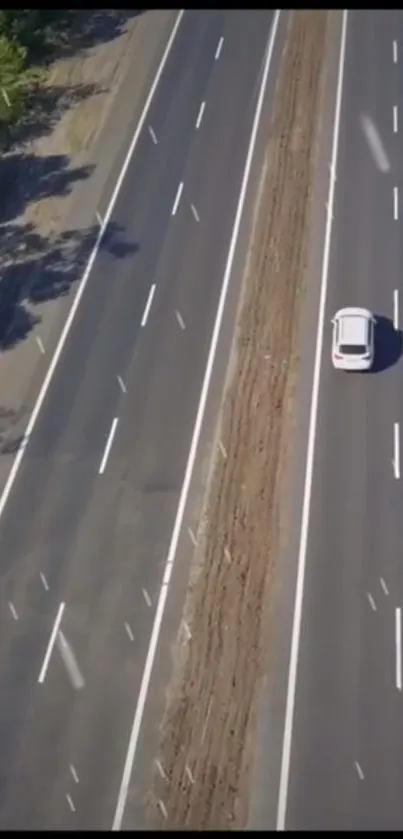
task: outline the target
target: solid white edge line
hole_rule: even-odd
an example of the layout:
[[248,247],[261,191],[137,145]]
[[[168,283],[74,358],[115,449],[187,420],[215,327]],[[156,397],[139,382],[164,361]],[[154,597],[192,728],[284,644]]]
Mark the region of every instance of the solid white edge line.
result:
[[396,687],[400,692],[402,688],[402,668],[401,645],[401,609],[396,607],[395,614],[395,637],[396,659]]
[[393,300],[393,319],[394,329],[397,331],[399,327],[399,294],[398,289],[394,289]]
[[178,15],[157,71],[124,162],[113,192],[100,230],[92,252],[89,258],[84,274],[80,282],[60,337],[32,412],[4,488],[0,497],[0,517],[2,515],[23,457],[27,444],[35,426],[38,416],[47,393],[76,314],[104,235],[129,166],[152,101],[185,10],[181,10]]
[[112,446],[113,440],[115,435],[118,422],[118,418],[115,417],[112,422],[111,428],[108,436],[104,452],[99,470],[99,474],[101,475],[104,473],[109,455]]
[[149,294],[146,302],[143,314],[141,321],[141,327],[145,326],[147,322],[150,310],[155,292],[156,286],[154,283],[150,288]]
[[318,407],[325,312],[327,293],[331,235],[333,216],[333,209],[336,179],[331,174],[336,172],[343,83],[348,12],[343,9],[343,15],[339,61],[335,113],[333,127],[333,135],[325,236],[322,269],[316,345],[309,425],[305,479],[301,525],[293,624],[288,679],[286,706],[277,813],[277,830],[285,830],[285,826],[295,698],[301,624],[310,509]]
[[395,421],[394,426],[394,457],[393,461],[395,478],[400,480],[400,434],[399,423]]
[[59,607],[55,621],[52,630],[48,645],[45,654],[38,680],[39,683],[43,683],[45,678],[51,655],[53,650],[65,607],[65,603],[62,602]]
[[280,11],[276,9],[269,38],[264,69],[250,139],[227,259],[211,341],[187,463],[172,535],[165,566],[164,575],[158,601],[138,698],[134,714],[126,758],[112,827],[113,831],[120,830],[122,822],[139,735],[161,628],[169,584],[171,577],[197,451],[210,383],[227,295],[235,252],[257,136],[279,20]]

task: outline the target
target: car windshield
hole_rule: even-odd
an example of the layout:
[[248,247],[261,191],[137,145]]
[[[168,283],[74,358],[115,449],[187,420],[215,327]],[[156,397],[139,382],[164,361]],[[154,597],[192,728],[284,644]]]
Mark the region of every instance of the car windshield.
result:
[[343,344],[340,346],[340,350],[343,355],[365,355],[368,351],[366,346],[362,345],[357,345]]

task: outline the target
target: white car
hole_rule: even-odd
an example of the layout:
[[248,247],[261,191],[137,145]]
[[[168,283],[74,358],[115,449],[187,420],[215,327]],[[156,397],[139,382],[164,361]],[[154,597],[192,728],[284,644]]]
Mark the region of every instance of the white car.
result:
[[351,307],[338,310],[332,320],[333,328],[332,351],[332,361],[334,368],[349,371],[365,371],[371,368],[374,358],[374,333],[375,319],[372,313],[367,309],[355,307]]

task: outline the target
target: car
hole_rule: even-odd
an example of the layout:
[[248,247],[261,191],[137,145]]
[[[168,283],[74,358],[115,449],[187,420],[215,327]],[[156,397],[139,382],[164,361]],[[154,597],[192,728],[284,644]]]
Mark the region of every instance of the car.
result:
[[332,362],[335,369],[350,371],[366,371],[372,367],[374,359],[374,336],[376,319],[370,311],[364,308],[352,307],[338,310],[332,320],[333,328],[332,351]]

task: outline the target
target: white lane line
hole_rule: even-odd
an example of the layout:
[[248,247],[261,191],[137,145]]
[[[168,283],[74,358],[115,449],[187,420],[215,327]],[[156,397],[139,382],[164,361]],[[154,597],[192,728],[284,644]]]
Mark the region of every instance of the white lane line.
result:
[[188,527],[188,533],[190,538],[192,542],[194,547],[196,547],[198,543],[195,535],[190,527]]
[[224,38],[222,35],[219,41],[215,55],[215,60],[218,60],[220,56],[224,40]]
[[373,596],[370,594],[372,593],[367,592],[367,596],[370,604],[373,611],[377,611],[377,609]]
[[199,129],[200,125],[202,121],[203,115],[205,108],[205,106],[206,104],[204,100],[201,104],[198,115],[196,123],[196,130]]
[[376,166],[381,172],[385,173],[390,170],[390,162],[385,150],[379,133],[372,119],[366,115],[361,115],[361,124],[371,152]]
[[148,607],[151,607],[152,603],[151,599],[146,589],[143,588],[142,591],[144,598]]
[[175,313],[179,324],[182,330],[185,330],[185,324],[183,319],[179,311],[177,310],[176,309]]
[[128,636],[131,642],[135,641],[134,640],[134,637],[130,626],[127,621],[126,623],[125,621],[125,628]]
[[16,610],[12,602],[10,600],[9,602],[9,607],[12,615],[15,621],[19,620],[18,619],[18,615]]
[[46,579],[45,575],[41,572],[40,571],[40,576],[43,586],[46,591],[49,591],[49,586]]
[[360,780],[363,780],[364,778],[364,774],[360,765],[356,760],[355,762],[355,766]]
[[383,591],[386,596],[390,595],[386,584],[384,579],[381,576],[380,581],[380,583]]
[[65,603],[62,602],[59,607],[46,651],[40,673],[38,679],[38,683],[43,683],[45,679],[51,655],[55,644],[63,614],[65,607]]
[[95,213],[98,223],[101,229],[103,223],[101,213],[100,215],[99,211],[96,211]]
[[399,329],[399,293],[397,289],[394,290],[393,299],[393,319],[394,329],[397,330]]
[[396,480],[400,479],[400,432],[399,423],[395,421],[394,426],[394,449],[393,460],[394,474]]
[[141,323],[141,327],[144,327],[146,325],[152,302],[155,292],[156,286],[157,285],[153,284],[150,289],[149,293],[142,318]]
[[328,204],[322,268],[316,344],[312,390],[302,512],[296,588],[288,680],[280,779],[277,816],[277,830],[285,830],[290,763],[298,661],[306,563],[315,448],[323,341],[324,324],[327,294],[333,211],[336,178],[331,175],[336,174],[345,58],[348,11],[343,9],[343,14],[333,131]]
[[76,771],[74,766],[71,763],[70,767],[70,771],[75,782],[77,784],[79,783],[79,779]]
[[157,138],[153,129],[150,125],[149,127],[149,132],[151,136],[152,140],[154,144],[157,144],[158,142]]
[[395,40],[393,40],[393,62],[396,63],[397,63],[398,59],[398,48],[397,41]]
[[36,341],[38,346],[41,353],[41,354],[45,354],[45,349],[42,341],[40,337],[38,336],[36,336]]
[[83,688],[85,683],[74,654],[70,644],[67,641],[62,631],[58,633],[57,639],[58,647],[62,658],[73,685],[76,690],[79,690]]
[[184,185],[182,181],[179,185],[174,203],[172,210],[172,217],[176,214],[179,204]]
[[109,455],[113,441],[116,431],[117,425],[119,420],[115,417],[112,422],[111,428],[108,436],[104,452],[100,466],[99,471],[100,476],[104,473]]
[[394,221],[398,220],[399,214],[398,190],[398,188],[396,185],[393,189],[393,207]]
[[393,108],[393,129],[394,133],[397,133],[398,131],[398,107],[395,105]]
[[401,647],[401,609],[396,607],[395,614],[395,636],[396,658],[396,687],[400,692],[402,688],[402,670]]
[[113,822],[112,831],[120,830],[122,823],[139,736],[151,678],[152,671],[160,634],[168,590],[173,568],[191,481],[203,421],[224,311],[247,190],[252,162],[263,105],[279,19],[280,11],[276,9],[270,34],[247,154],[229,248],[209,351],[186,468],[164,573],[138,697],[134,713],[128,746]]
[[106,230],[115,207],[123,182],[125,178],[159,82],[175,39],[178,28],[185,11],[181,10],[178,14],[166,47],[158,68],[121,170],[114,189],[100,230],[79,285],[57,345],[29,420],[24,435],[10,471],[8,478],[0,498],[0,518],[3,512],[16,477],[28,442],[36,424],[39,414],[55,372],[86,287]]
[[66,798],[68,802],[70,808],[72,812],[75,812],[75,806],[70,795],[68,794],[66,794]]
[[192,203],[191,205],[191,209],[194,217],[197,222],[200,222],[200,218],[196,209],[194,205]]
[[121,377],[119,374],[117,377],[119,385],[123,393],[126,394],[127,392],[127,390],[122,378]]

